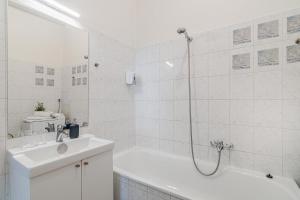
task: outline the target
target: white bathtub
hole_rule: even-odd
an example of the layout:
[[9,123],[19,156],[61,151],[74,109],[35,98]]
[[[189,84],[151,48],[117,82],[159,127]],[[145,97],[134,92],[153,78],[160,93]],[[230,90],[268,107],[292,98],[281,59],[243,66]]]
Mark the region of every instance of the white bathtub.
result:
[[[156,188],[172,196],[194,200],[300,200],[300,190],[294,181],[288,178],[276,177],[269,179],[265,177],[265,174],[228,167],[224,169],[216,175],[212,177],[205,177],[198,174],[194,168],[191,159],[145,149],[137,148],[119,154],[114,157],[114,172],[130,180],[134,180],[145,185],[150,188]],[[199,165],[209,167],[208,163],[202,163]]]

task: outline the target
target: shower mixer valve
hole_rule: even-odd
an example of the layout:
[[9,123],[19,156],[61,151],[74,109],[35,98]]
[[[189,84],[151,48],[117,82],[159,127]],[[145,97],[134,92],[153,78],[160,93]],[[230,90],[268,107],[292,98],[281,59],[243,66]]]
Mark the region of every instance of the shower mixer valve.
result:
[[235,147],[234,146],[233,144],[224,144],[224,142],[220,140],[213,140],[215,141],[210,141],[210,143],[211,147],[216,148],[219,152],[223,150],[231,150]]

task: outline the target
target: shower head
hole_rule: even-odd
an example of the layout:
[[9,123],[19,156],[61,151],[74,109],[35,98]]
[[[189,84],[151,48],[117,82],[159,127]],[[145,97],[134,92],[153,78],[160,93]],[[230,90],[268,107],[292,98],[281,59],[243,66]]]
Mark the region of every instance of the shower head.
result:
[[178,28],[177,31],[178,34],[184,34],[187,40],[190,42],[192,41],[192,37],[189,36],[185,28]]
[[178,34],[181,34],[186,33],[186,29],[184,28],[178,28],[177,31]]

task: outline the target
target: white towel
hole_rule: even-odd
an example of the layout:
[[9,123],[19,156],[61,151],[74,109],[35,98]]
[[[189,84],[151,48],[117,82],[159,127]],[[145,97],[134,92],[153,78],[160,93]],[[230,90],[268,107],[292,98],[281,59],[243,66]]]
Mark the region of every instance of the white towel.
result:
[[35,111],[34,114],[34,116],[41,117],[51,117],[51,114],[53,114],[53,112],[47,111]]

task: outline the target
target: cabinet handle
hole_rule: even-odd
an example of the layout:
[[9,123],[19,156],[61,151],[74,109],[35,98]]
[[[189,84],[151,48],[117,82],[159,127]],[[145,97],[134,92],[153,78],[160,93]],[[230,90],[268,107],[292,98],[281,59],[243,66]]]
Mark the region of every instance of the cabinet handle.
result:
[[80,164],[76,164],[75,166],[76,168],[80,168]]
[[84,162],[84,164],[86,167],[89,163],[88,162]]

